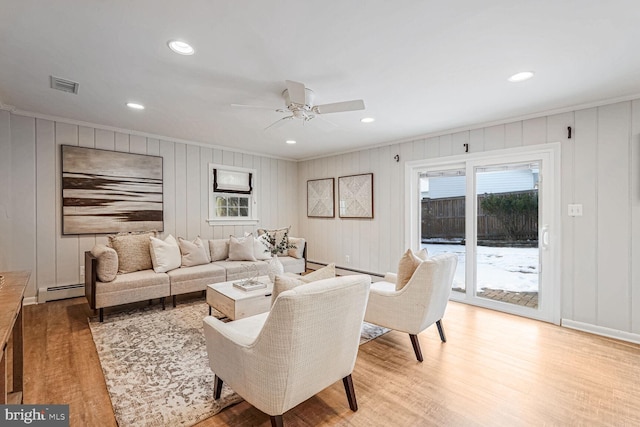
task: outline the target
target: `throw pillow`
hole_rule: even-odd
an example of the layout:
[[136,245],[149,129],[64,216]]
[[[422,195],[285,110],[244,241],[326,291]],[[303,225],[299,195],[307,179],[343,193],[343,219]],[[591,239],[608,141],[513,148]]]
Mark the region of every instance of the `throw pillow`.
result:
[[399,261],[398,268],[396,286],[397,291],[403,288],[408,282],[411,278],[413,274],[422,261],[422,260],[415,255],[411,249],[407,249]]
[[204,247],[202,240],[198,237],[191,242],[180,237],[178,239],[181,256],[181,267],[187,267],[206,264],[210,262],[210,259],[207,253],[209,249]]
[[296,247],[288,248],[288,256],[290,256],[299,259],[303,258],[305,243],[306,243],[304,238],[288,237],[289,244]]
[[170,234],[163,240],[154,237],[150,237],[151,253],[153,268],[156,273],[163,273],[180,267],[182,262],[180,249],[178,243],[174,237]]
[[307,274],[300,277],[300,279],[306,283],[310,283],[310,282],[322,280],[336,277],[335,270],[335,263],[331,263],[326,266]]
[[118,270],[118,257],[117,253],[114,249],[102,244],[98,244],[93,247],[91,251],[92,255],[97,259],[97,265],[96,272],[98,280],[102,282],[111,282],[116,278]]
[[228,260],[233,261],[256,261],[254,254],[254,246],[255,242],[252,233],[248,236],[238,238],[234,236],[230,236],[229,243],[229,256]]
[[423,261],[427,260],[428,258],[428,252],[426,248],[423,248],[417,252],[414,252],[414,256],[415,255]]
[[276,275],[274,279],[274,283],[272,292],[271,307],[274,304],[279,294],[285,291],[293,289],[296,287],[308,283],[299,279],[301,278],[293,278],[288,276],[280,275]]
[[266,240],[266,235],[262,235],[254,239],[254,257],[258,260],[268,260],[272,258],[271,253],[269,249],[269,244],[267,238]]
[[280,275],[275,276],[274,281],[274,285],[272,293],[271,305],[273,305],[277,297],[280,293],[294,288],[300,285],[326,279],[335,278],[335,263],[331,263],[331,264],[303,276],[295,277]]
[[265,229],[258,229],[257,231],[259,236],[266,235],[268,239],[272,239],[276,247],[280,247],[282,249],[277,251],[277,255],[287,255],[288,251],[289,242],[288,237],[290,226],[289,227],[269,230]]
[[211,260],[214,261],[226,260],[229,255],[229,239],[213,239],[209,240],[209,244],[211,257]]
[[122,233],[115,235],[108,236],[110,246],[117,252],[118,260],[118,273],[128,273],[143,270],[152,269],[152,262],[150,252],[150,237],[155,237],[157,232],[130,233]]

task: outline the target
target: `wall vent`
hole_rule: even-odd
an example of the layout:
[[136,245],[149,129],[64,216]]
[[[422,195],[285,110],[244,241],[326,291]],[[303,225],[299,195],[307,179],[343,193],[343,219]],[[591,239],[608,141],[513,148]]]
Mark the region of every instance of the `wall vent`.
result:
[[53,76],[50,76],[50,88],[54,89],[69,93],[78,94],[79,83],[57,77]]

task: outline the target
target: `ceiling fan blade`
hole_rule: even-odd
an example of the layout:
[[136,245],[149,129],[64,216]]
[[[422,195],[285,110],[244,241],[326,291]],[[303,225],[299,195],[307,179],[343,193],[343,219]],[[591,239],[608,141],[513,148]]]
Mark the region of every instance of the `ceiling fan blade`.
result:
[[293,103],[301,105],[306,105],[305,86],[303,83],[287,80],[285,81],[287,88],[290,101]]
[[361,110],[365,109],[364,100],[353,100],[351,101],[347,101],[335,103],[320,105],[314,107],[312,110],[318,114],[323,114],[341,112]]
[[238,108],[257,109],[266,109],[274,111],[278,111],[279,110],[273,107],[263,106],[254,105],[236,104],[231,104],[231,107]]
[[287,116],[276,121],[264,129],[264,131],[271,129],[275,129],[279,128],[284,125],[287,121],[291,120],[295,117],[293,116]]

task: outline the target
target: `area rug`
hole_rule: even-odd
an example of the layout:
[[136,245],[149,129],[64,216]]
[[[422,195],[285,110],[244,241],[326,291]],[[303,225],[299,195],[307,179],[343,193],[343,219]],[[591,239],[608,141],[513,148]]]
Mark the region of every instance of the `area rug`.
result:
[[[120,427],[135,426],[191,426],[218,413],[226,407],[242,401],[241,397],[224,384],[221,398],[217,401],[213,399],[213,387],[214,375],[210,370],[201,320],[208,314],[208,305],[202,300],[192,302],[179,304],[177,308],[169,308],[163,312],[156,306],[136,309],[107,316],[102,324],[94,318],[89,319],[89,324],[97,350],[117,422]],[[387,329],[364,323],[359,344],[367,342],[387,332]]]

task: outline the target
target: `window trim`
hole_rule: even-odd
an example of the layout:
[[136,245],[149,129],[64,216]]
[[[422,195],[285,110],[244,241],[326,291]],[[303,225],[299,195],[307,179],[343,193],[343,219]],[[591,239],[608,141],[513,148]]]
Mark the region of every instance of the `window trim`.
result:
[[[260,222],[257,216],[258,207],[257,198],[255,192],[255,180],[257,175],[255,169],[231,166],[221,164],[209,163],[207,168],[208,178],[207,196],[208,200],[208,216],[207,221],[209,225],[256,225]],[[216,196],[229,196],[234,194],[240,197],[248,197],[249,201],[249,217],[216,217]],[[246,191],[216,190],[216,183],[215,176],[217,169],[229,171],[245,173],[249,174],[249,179],[250,191]]]

